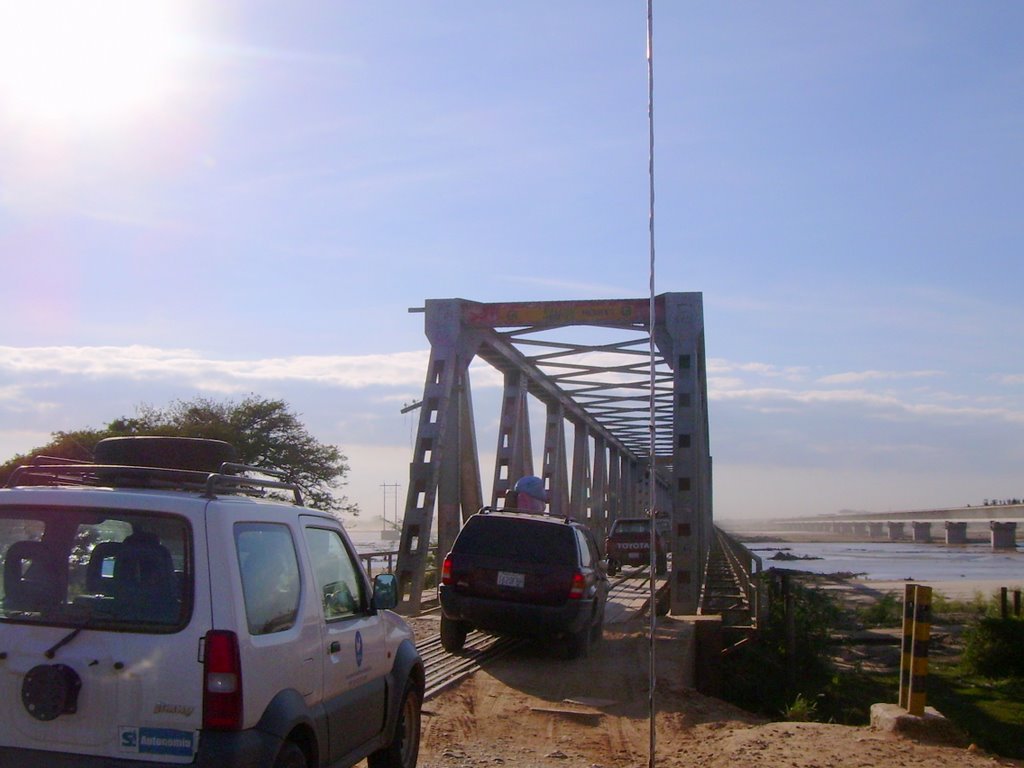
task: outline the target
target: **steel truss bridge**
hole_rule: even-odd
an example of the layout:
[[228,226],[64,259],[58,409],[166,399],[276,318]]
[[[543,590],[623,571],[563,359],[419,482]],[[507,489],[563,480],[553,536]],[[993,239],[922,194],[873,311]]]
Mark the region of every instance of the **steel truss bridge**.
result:
[[[670,611],[677,614],[697,614],[707,558],[714,539],[712,513],[712,468],[709,444],[703,310],[701,293],[667,293],[656,296],[652,319],[649,299],[507,303],[482,303],[461,299],[427,300],[422,310],[431,350],[419,412],[397,563],[401,610],[411,614],[420,611],[429,557],[444,558],[463,523],[484,505],[497,506],[521,475],[542,476],[550,499],[550,513],[584,520],[602,541],[613,519],[646,515],[651,508],[671,522]],[[487,418],[498,423],[490,496],[484,497],[471,385],[471,364],[474,376],[489,367],[500,375],[503,388],[499,412]],[[540,425],[543,414],[542,456],[536,468],[531,424]],[[653,431],[655,448],[652,468],[650,445]]]

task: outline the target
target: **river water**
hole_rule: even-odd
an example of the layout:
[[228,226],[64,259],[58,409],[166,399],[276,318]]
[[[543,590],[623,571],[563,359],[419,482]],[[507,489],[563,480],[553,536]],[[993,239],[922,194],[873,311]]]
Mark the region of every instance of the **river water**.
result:
[[[905,542],[827,542],[815,543],[759,541],[746,546],[762,559],[764,568],[792,569],[820,573],[855,573],[870,579],[885,580],[944,581],[961,579],[970,580],[1005,580],[1008,586],[1024,584],[1024,550],[993,551],[989,544],[946,545]],[[787,555],[821,559],[772,560],[771,556],[780,551]]]
[[[758,542],[745,545],[763,559],[763,567],[807,571],[815,573],[851,573],[875,580],[951,581],[961,579],[973,581],[1005,581],[1008,586],[1024,585],[1024,550],[993,551],[988,543],[948,546],[942,543],[882,542]],[[349,531],[357,550],[362,553],[397,550],[399,541],[384,541],[381,532],[355,529]],[[771,560],[771,556],[780,551],[787,555],[819,559]]]

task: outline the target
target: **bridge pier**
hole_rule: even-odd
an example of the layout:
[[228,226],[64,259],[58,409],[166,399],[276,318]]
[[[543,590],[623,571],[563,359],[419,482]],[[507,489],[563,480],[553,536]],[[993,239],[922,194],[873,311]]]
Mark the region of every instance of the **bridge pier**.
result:
[[867,524],[870,538],[874,539],[883,537],[885,527],[883,523],[879,522],[872,522]]
[[702,297],[700,293],[663,294],[663,312],[652,325],[651,333],[672,370],[671,515],[673,523],[670,602],[670,613],[677,615],[693,615],[698,607],[702,579],[713,536],[712,510],[712,481],[707,414],[706,361]]
[[945,540],[947,545],[961,545],[967,543],[967,522],[945,521]]
[[891,521],[887,523],[888,529],[888,538],[892,541],[904,540],[906,538],[905,531],[905,524],[902,522],[893,522]]
[[852,524],[852,532],[854,536],[861,537],[866,537],[868,534],[868,527],[867,523],[862,523],[858,522]]
[[991,537],[991,546],[993,550],[1000,549],[1016,549],[1016,522],[1004,522],[990,521]]
[[914,521],[912,524],[914,542],[926,543],[931,541],[931,522],[920,522]]

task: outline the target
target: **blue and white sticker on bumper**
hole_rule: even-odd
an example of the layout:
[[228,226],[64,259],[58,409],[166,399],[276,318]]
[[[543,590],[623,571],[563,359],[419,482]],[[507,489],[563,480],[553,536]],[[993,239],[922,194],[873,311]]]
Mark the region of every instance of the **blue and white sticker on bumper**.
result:
[[119,747],[121,752],[144,755],[156,755],[186,757],[191,757],[196,752],[197,732],[165,728],[120,726],[119,731]]

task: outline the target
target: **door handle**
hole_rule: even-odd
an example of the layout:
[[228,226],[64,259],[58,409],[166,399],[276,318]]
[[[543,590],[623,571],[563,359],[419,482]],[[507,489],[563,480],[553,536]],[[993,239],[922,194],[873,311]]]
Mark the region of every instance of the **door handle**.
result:
[[341,648],[339,641],[335,640],[330,643],[329,648],[329,653],[334,654],[340,652]]

